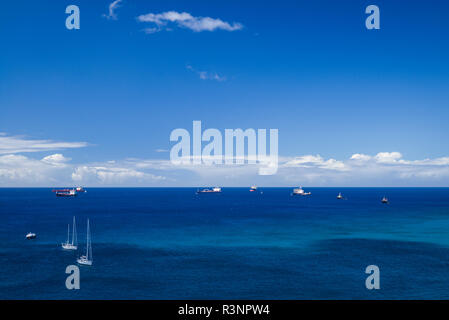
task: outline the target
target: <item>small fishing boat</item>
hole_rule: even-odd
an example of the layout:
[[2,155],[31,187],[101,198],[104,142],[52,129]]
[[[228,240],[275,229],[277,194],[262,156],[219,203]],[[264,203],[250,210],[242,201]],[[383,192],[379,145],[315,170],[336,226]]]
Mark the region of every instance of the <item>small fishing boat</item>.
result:
[[70,225],[68,225],[68,228],[67,241],[61,245],[63,249],[68,250],[77,250],[77,241],[76,226],[75,217],[73,217],[72,237],[72,240],[73,241],[69,242],[70,236]]
[[31,239],[35,239],[36,238],[36,234],[34,233],[30,233],[32,232],[29,233],[26,235],[26,239],[30,240]]
[[337,197],[337,199],[343,199],[343,197],[340,192]]
[[388,197],[387,199],[385,196],[384,196],[381,201],[381,202],[385,204],[389,203]]
[[249,191],[252,192],[257,191],[257,186],[253,185],[254,186],[251,186]]
[[86,254],[77,259],[78,264],[91,266],[93,262],[92,253],[92,249],[90,235],[89,218],[87,221],[87,237],[86,250]]

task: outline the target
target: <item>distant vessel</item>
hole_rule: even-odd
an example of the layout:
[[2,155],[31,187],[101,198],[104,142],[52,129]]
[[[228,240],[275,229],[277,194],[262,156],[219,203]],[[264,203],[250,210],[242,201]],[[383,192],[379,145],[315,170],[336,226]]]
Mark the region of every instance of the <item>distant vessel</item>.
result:
[[61,197],[71,197],[76,196],[76,190],[74,189],[60,189],[52,191],[55,192],[56,196]]
[[343,197],[340,192],[337,197],[337,199],[343,199]]
[[30,233],[32,232],[28,233],[26,236],[26,240],[27,238],[28,240],[31,239],[35,239],[36,238],[36,234],[34,233]]
[[89,218],[87,221],[87,238],[86,251],[86,255],[84,255],[77,259],[77,262],[82,265],[92,265],[93,261],[92,254],[92,249],[90,235]]
[[384,196],[381,201],[382,203],[386,204],[390,201]]
[[82,187],[76,187],[76,192],[79,193],[83,193],[87,191]]
[[293,191],[292,195],[299,195],[304,196],[311,195],[311,192],[306,192],[301,188],[303,187],[301,187],[293,189]]
[[251,186],[249,191],[252,192],[256,191],[257,190],[257,186],[253,185],[254,186]]
[[64,243],[62,244],[62,248],[66,250],[77,250],[77,241],[76,226],[75,217],[73,217],[72,237],[72,239],[71,243],[69,242],[70,236],[70,225],[68,225],[68,232],[67,239],[66,243]]
[[221,188],[219,187],[214,187],[210,189],[207,189],[209,188],[198,190],[197,189],[197,193],[221,193]]

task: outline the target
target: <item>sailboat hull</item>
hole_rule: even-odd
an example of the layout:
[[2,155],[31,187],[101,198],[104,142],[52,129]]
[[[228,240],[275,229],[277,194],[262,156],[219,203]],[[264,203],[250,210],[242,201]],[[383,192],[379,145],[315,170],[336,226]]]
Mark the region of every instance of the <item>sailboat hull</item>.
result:
[[80,259],[82,258],[78,259],[77,258],[77,263],[83,265],[87,265],[91,266],[92,265],[92,261],[84,259]]
[[77,250],[77,246],[71,244],[67,244],[65,243],[61,245],[63,249],[68,250]]

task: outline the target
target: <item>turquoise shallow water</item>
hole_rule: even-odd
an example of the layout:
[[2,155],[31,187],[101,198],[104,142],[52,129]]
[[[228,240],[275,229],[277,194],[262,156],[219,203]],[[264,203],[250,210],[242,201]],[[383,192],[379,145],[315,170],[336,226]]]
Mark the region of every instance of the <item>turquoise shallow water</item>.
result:
[[[288,188],[259,188],[260,192],[251,193],[245,188],[224,188],[222,194],[196,195],[193,188],[171,188],[105,189],[93,188],[75,198],[56,198],[50,189],[0,189],[0,298],[5,299],[331,299],[447,299],[449,284],[449,188],[306,188],[313,192],[311,197],[292,197]],[[70,291],[65,288],[65,266],[75,263],[77,253],[61,251],[59,244],[65,240],[67,226],[74,214],[77,218],[78,237],[83,250],[86,218],[91,220],[94,262],[93,267],[81,267],[81,290]],[[377,264],[381,271],[381,290],[370,291],[365,288],[365,267],[371,264]],[[38,238],[33,241],[23,240],[28,231],[37,232]],[[391,203],[383,206],[379,200],[386,194]],[[347,199],[337,201],[336,196],[340,190]]]

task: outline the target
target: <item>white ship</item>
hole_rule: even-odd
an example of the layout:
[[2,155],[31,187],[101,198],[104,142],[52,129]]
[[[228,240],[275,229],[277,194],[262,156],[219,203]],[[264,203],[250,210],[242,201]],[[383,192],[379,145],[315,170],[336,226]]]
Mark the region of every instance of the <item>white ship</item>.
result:
[[76,190],[74,189],[60,189],[56,190],[52,190],[54,191],[57,197],[73,197],[77,195]]
[[337,199],[343,199],[343,197],[340,192],[337,197]]
[[253,192],[257,190],[257,186],[254,185],[250,187],[250,192]]
[[303,187],[301,187],[293,189],[293,191],[292,195],[297,195],[304,196],[311,195],[311,192],[306,192],[301,188]]
[[30,233],[32,232],[28,233],[26,236],[26,240],[27,238],[28,240],[31,239],[35,239],[36,238],[36,234],[34,233]]
[[81,256],[78,260],[77,258],[77,262],[82,265],[86,265],[91,266],[93,262],[92,253],[92,249],[90,235],[89,218],[87,221],[87,238],[86,251],[86,255]]
[[388,198],[387,198],[384,196],[381,201],[382,203],[387,204],[389,202]]
[[214,187],[210,189],[207,189],[209,188],[198,190],[197,189],[197,193],[221,193],[221,188],[219,187]]
[[77,250],[77,239],[76,226],[75,217],[73,217],[72,237],[72,240],[73,241],[69,242],[70,236],[70,225],[68,225],[68,230],[67,241],[61,245],[63,249],[68,250]]

